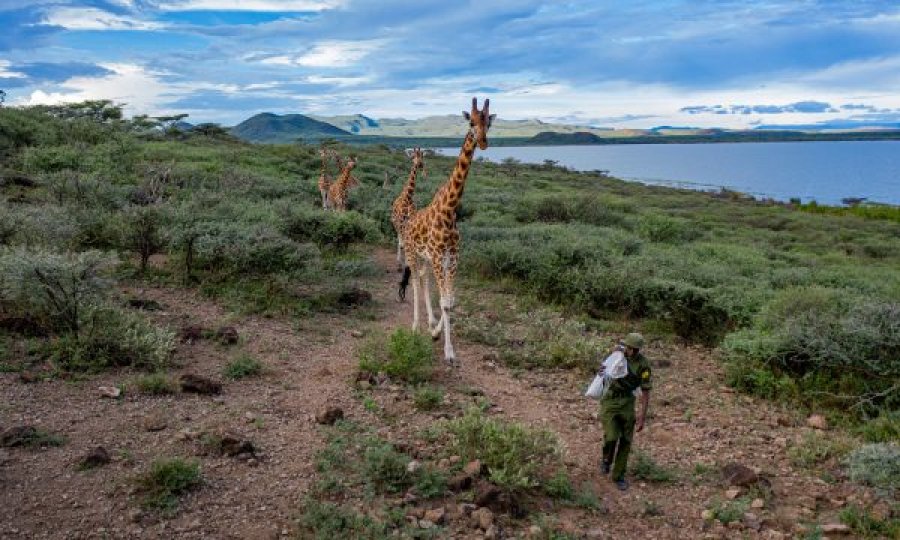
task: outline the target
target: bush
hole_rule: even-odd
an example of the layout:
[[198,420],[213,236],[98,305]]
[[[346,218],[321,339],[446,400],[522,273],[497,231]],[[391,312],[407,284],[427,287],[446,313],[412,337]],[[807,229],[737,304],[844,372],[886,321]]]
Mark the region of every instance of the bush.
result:
[[465,460],[479,459],[488,468],[491,481],[508,492],[520,492],[541,485],[545,480],[542,476],[546,469],[557,464],[559,449],[556,437],[549,431],[532,429],[523,425],[484,417],[477,409],[471,409],[462,417],[448,423],[448,431],[454,435],[453,448],[454,452]]
[[142,502],[145,507],[159,510],[172,511],[177,506],[179,497],[189,491],[201,485],[201,474],[199,462],[189,462],[179,458],[170,459],[161,459],[153,462],[149,470],[138,477],[137,482],[142,495]]
[[668,483],[675,480],[675,472],[658,464],[647,454],[643,452],[637,451],[632,456],[630,467],[629,467],[634,477],[638,479],[656,483]]
[[851,444],[843,438],[825,436],[815,432],[805,434],[800,442],[788,448],[787,454],[793,465],[805,468],[812,468],[832,459],[838,459],[851,450]]
[[563,470],[559,470],[556,474],[546,481],[543,486],[544,492],[551,498],[569,501],[574,499],[575,493],[570,477]]
[[322,247],[328,247],[338,250],[344,250],[353,243],[378,241],[381,237],[378,224],[372,220],[356,212],[328,212],[303,206],[282,209],[282,229],[289,238],[299,242],[314,242]]
[[695,230],[690,227],[686,221],[670,217],[660,214],[646,214],[640,218],[637,229],[640,235],[652,242],[667,243],[678,243],[692,240],[700,236]]
[[443,402],[444,395],[443,391],[439,388],[428,386],[422,386],[416,390],[414,397],[414,403],[417,409],[424,411],[430,411],[439,408]]
[[406,455],[399,453],[389,443],[378,441],[371,441],[366,447],[363,456],[362,473],[367,482],[379,490],[394,493],[404,490],[412,484],[414,475],[408,472],[407,466],[411,459]]
[[224,370],[224,376],[229,379],[236,380],[250,376],[254,376],[258,375],[262,372],[263,366],[259,361],[248,354],[244,353],[228,363]]
[[849,476],[853,481],[869,485],[892,495],[900,489],[900,445],[895,442],[889,443],[878,443],[865,445],[852,452],[847,458],[845,462]]
[[164,373],[154,373],[142,376],[135,379],[134,384],[140,391],[146,394],[157,395],[173,394],[177,391],[177,387],[173,381]]
[[164,244],[160,232],[160,225],[161,215],[159,210],[153,207],[137,207],[129,210],[127,217],[128,228],[125,237],[127,247],[138,255],[140,260],[140,272],[144,274],[150,257],[160,251]]
[[314,246],[298,243],[283,236],[272,229],[262,226],[253,226],[239,223],[207,222],[196,226],[191,258],[193,267],[227,275],[263,275],[275,273],[298,271],[318,259],[318,251]]
[[871,443],[888,442],[900,440],[900,411],[885,411],[880,412],[879,416],[869,420],[858,428],[857,432],[862,436],[864,440]]
[[849,526],[854,534],[858,535],[863,538],[896,538],[900,537],[900,518],[896,517],[888,517],[885,519],[880,519],[871,512],[856,505],[851,505],[840,511],[839,518],[844,524]]
[[434,360],[434,355],[431,341],[427,336],[402,328],[397,330],[385,340],[384,336],[377,336],[367,342],[360,350],[359,354],[361,371],[373,373],[383,372],[392,377],[411,383],[417,383],[427,381],[431,376]]
[[390,538],[390,529],[386,524],[375,521],[371,517],[359,514],[351,508],[319,501],[308,497],[303,504],[303,512],[298,521],[301,530],[299,538],[321,540],[333,540],[337,538],[356,538],[370,540],[386,540]]

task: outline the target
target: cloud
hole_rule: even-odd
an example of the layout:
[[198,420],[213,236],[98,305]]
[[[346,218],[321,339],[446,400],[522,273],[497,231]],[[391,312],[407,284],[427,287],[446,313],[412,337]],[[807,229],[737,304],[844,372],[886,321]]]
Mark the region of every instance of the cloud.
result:
[[716,114],[772,114],[795,113],[816,113],[839,112],[828,103],[811,100],[806,101],[800,101],[781,106],[777,105],[730,105],[728,108],[721,105],[714,105],[710,106],[702,105],[681,107],[680,112],[691,114],[711,113]]
[[161,30],[165,25],[149,21],[144,21],[125,16],[115,14],[96,8],[74,7],[63,7],[47,12],[40,24],[50,26],[56,26],[71,30]]
[[227,11],[265,11],[288,12],[316,12],[339,7],[345,3],[341,0],[164,0],[156,3],[156,7],[164,11],[218,10]]
[[295,55],[284,55],[272,56],[259,61],[264,64],[275,65],[332,68],[350,67],[355,65],[361,60],[385,44],[385,40],[371,40],[369,41],[326,41],[318,43],[309,50],[301,54]]
[[27,77],[24,73],[10,70],[11,64],[12,63],[7,60],[0,59],[0,79],[6,79],[25,78]]

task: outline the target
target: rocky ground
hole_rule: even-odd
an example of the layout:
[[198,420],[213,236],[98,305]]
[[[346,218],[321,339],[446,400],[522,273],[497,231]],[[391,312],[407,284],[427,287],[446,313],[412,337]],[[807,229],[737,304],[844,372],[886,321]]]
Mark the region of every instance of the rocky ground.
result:
[[[495,350],[458,339],[459,368],[441,367],[435,383],[445,389],[444,405],[432,412],[417,411],[407,390],[384,380],[361,392],[356,380],[358,362],[355,350],[366,335],[410,324],[410,306],[397,304],[393,255],[383,251],[377,256],[386,273],[368,285],[376,302],[375,318],[325,314],[303,322],[232,314],[189,290],[160,288],[130,289],[127,295],[156,301],[163,307],[149,316],[174,328],[235,329],[238,343],[187,330],[177,350],[173,379],[189,373],[223,383],[219,394],[177,393],[159,396],[140,394],[129,382],[139,374],[124,370],[82,377],[31,381],[17,373],[0,374],[0,430],[30,425],[66,437],[62,446],[0,448],[0,538],[276,538],[300,535],[294,523],[316,481],[315,457],[325,444],[329,431],[315,417],[330,408],[340,408],[345,417],[391,441],[416,447],[420,431],[442,418],[455,416],[476,402],[490,415],[550,429],[560,436],[573,485],[587,487],[600,498],[597,507],[535,500],[529,517],[515,519],[497,510],[484,510],[452,496],[425,503],[382,502],[404,508],[411,526],[439,526],[437,537],[550,537],[551,529],[582,538],[782,538],[802,536],[817,528],[828,536],[847,534],[836,513],[850,504],[880,509],[873,492],[845,481],[835,463],[820,463],[810,470],[796,457],[812,442],[842,438],[825,423],[734,392],[724,386],[722,373],[710,350],[652,343],[646,353],[656,363],[650,421],[634,445],[674,477],[666,481],[634,480],[628,493],[621,493],[596,470],[602,436],[596,403],[581,397],[586,377],[574,371],[512,371],[498,363]],[[182,497],[176,514],[163,515],[140,508],[134,478],[162,455],[200,459],[204,484]],[[223,364],[243,352],[261,360],[265,367],[261,376],[229,381],[222,377]],[[78,470],[86,455],[100,445],[106,450],[110,461],[90,470]],[[344,501],[364,512],[372,501],[348,493]],[[119,398],[105,397],[99,387],[126,387]],[[716,518],[728,513],[734,514],[727,526]]]

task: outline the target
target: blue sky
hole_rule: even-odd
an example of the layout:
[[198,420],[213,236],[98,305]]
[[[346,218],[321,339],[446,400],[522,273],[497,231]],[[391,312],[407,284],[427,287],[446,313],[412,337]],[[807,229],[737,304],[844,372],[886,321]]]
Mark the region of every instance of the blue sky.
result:
[[14,105],[106,98],[125,103],[128,114],[190,113],[189,120],[232,124],[258,112],[329,114],[363,113],[376,118],[454,114],[466,107],[472,95],[492,98],[492,111],[504,118],[529,118],[622,128],[666,125],[739,127],[819,123],[900,124],[900,1],[730,0],[587,1],[291,0],[0,0],[0,86]]

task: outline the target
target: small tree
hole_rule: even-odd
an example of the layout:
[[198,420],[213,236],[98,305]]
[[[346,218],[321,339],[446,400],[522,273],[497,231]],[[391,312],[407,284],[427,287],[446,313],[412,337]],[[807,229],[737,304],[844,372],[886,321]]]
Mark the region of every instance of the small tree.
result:
[[1,108],[4,102],[5,104],[6,93],[4,90],[0,89],[0,106]]
[[505,174],[513,178],[517,177],[521,167],[521,161],[513,157],[509,157],[502,160],[501,164],[501,168]]
[[145,273],[150,257],[160,251],[163,245],[159,230],[160,215],[158,209],[151,207],[139,207],[129,211],[129,220],[130,229],[127,236],[128,247],[137,253],[140,258],[140,273]]

